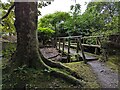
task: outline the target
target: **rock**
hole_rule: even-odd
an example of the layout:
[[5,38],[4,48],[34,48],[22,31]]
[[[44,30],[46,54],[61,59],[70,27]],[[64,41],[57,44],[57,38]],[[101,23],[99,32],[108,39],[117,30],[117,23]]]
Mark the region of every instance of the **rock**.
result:
[[100,72],[104,72],[104,70],[100,70]]

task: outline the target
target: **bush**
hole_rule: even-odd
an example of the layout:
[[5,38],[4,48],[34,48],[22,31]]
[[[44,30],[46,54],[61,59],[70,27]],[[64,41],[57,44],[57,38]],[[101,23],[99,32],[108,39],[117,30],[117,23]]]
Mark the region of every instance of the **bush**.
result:
[[38,28],[38,38],[41,43],[42,41],[44,45],[51,37],[52,37],[55,32],[55,31],[49,28]]
[[5,58],[9,59],[15,51],[16,49],[16,44],[12,43],[6,43],[6,47],[3,48],[6,48],[2,50],[3,58]]

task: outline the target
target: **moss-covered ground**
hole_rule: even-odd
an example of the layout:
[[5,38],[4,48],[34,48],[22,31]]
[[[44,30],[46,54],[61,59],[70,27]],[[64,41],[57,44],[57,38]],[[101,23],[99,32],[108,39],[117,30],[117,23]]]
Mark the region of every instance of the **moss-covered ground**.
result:
[[89,65],[83,63],[83,61],[79,62],[66,63],[64,64],[68,66],[79,74],[79,76],[83,78],[83,79],[86,83],[84,87],[87,88],[99,88],[100,87],[94,74],[90,68]]
[[[38,70],[30,68],[27,68],[23,66],[18,68],[15,68],[12,72],[8,71],[5,71],[5,64],[6,64],[8,63],[4,60],[2,65],[3,69],[2,80],[2,84],[3,90],[15,88],[21,88],[30,89],[34,90],[32,89],[49,88],[61,88],[61,90],[63,90],[64,87],[64,90],[70,88],[81,88],[78,86],[76,86],[60,78],[56,77],[50,75],[48,70]],[[84,88],[99,88],[99,84],[98,84],[94,75],[88,65],[86,65],[82,62],[74,62],[72,63],[65,63],[65,65],[66,65],[78,73],[80,77],[84,80],[86,84],[85,84]],[[56,70],[58,70],[57,68]]]
[[119,69],[120,63],[120,55],[112,55],[108,57],[108,61],[106,63],[108,67],[115,71],[120,73],[119,71],[120,67]]

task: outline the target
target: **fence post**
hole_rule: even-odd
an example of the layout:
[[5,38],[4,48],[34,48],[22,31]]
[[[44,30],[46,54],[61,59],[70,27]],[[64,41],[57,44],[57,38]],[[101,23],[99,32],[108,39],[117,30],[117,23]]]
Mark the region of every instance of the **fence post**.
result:
[[62,50],[62,54],[64,54],[64,50],[65,44],[65,39],[63,37],[63,41]]
[[84,51],[84,47],[83,47],[81,42],[81,38],[79,39],[78,39],[80,43],[79,42],[80,46],[82,55],[83,60],[86,65],[87,61],[85,57]]
[[68,38],[68,52],[67,59],[69,63],[70,61],[70,38]]
[[79,51],[79,42],[77,38],[76,40],[77,44],[76,53],[80,52]]
[[[100,45],[98,43],[99,37],[96,37],[96,45]],[[98,52],[98,48],[96,46],[95,50],[95,54],[99,53]]]
[[60,45],[61,41],[60,43],[60,37],[59,39],[59,44],[58,49],[60,52]]

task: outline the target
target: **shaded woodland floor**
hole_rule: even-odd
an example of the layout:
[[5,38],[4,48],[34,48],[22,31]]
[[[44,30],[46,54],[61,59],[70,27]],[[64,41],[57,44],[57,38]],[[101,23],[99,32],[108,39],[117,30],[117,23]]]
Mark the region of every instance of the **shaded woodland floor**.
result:
[[[51,75],[49,75],[49,71],[45,70],[37,70],[30,68],[21,67],[14,70],[14,72],[10,72],[9,70],[4,71],[4,69],[8,62],[8,60],[3,60],[3,65],[2,65],[3,70],[2,79],[3,83],[2,87],[6,89],[18,87],[20,88],[22,87],[26,89],[30,88],[32,89],[49,88],[61,88],[61,90],[62,90],[62,88],[66,89],[71,88],[80,88],[80,86],[77,86],[70,83],[65,80],[61,79],[62,78],[55,77]],[[83,87],[84,88],[117,88],[118,82],[117,72],[114,70],[110,70],[114,67],[110,68],[108,67],[104,64],[101,65],[101,62],[98,63],[98,61],[91,61],[87,63],[89,64],[84,64],[83,60],[78,62],[64,63],[63,64],[67,66],[73,70],[81,77],[83,82],[85,83]],[[42,48],[40,49],[45,58],[48,58],[53,57],[57,55],[57,57],[50,59],[56,62],[59,62],[61,59],[61,54],[54,48]],[[109,85],[113,84],[112,85],[112,86]],[[26,83],[27,82],[29,83]]]

